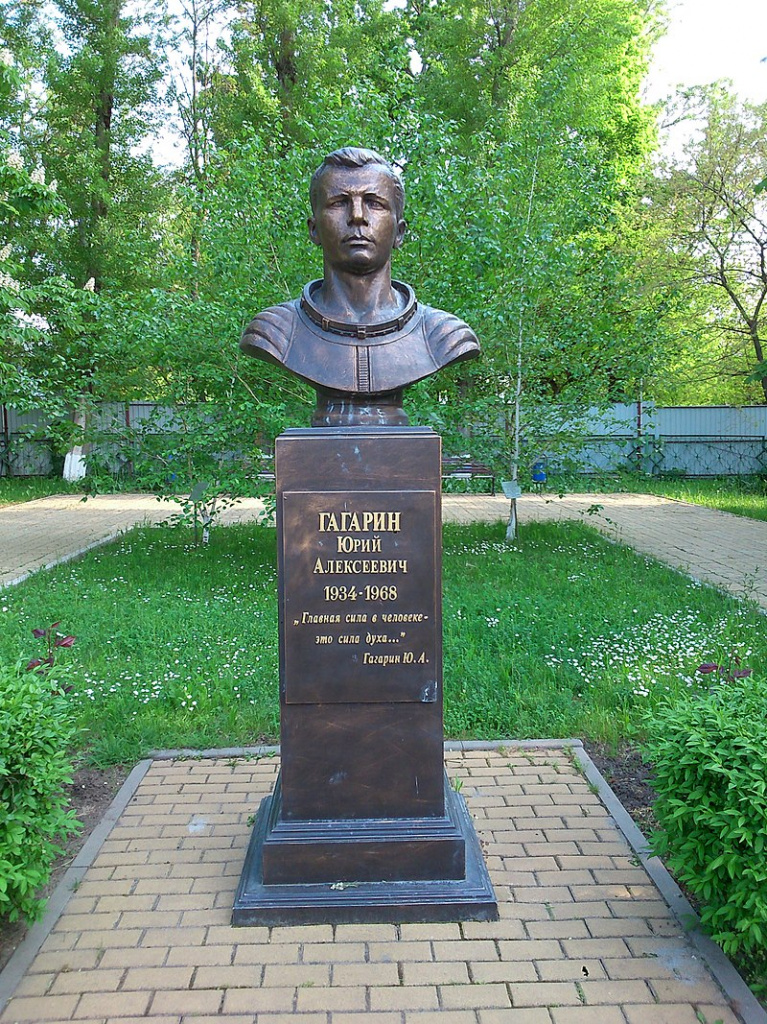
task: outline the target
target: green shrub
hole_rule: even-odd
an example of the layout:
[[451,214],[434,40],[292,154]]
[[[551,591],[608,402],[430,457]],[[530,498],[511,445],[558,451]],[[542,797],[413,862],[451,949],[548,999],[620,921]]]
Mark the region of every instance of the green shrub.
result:
[[702,923],[728,955],[757,952],[767,944],[767,681],[744,678],[722,683],[713,691],[703,696],[690,693],[648,715],[647,751],[654,768],[654,784],[659,796],[654,808],[662,829],[652,839],[653,851],[663,858],[671,871],[700,901]]
[[77,829],[74,813],[67,809],[68,800],[64,786],[71,781],[71,762],[69,754],[74,730],[66,698],[56,687],[53,674],[42,675],[0,663],[0,916],[14,920],[20,916],[33,920],[40,916],[44,904],[36,894],[49,878],[53,861],[60,848],[56,843]]

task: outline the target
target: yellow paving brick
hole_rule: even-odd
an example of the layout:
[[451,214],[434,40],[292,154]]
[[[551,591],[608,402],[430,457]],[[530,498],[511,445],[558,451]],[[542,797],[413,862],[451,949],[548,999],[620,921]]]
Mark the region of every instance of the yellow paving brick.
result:
[[648,936],[652,934],[649,922],[643,919],[631,918],[614,919],[610,918],[592,918],[585,921],[591,937],[609,937]]
[[560,920],[571,918],[579,918],[588,919],[600,917],[612,918],[612,912],[605,901],[592,901],[554,904],[550,906],[551,917]]
[[168,928],[178,926],[181,922],[181,913],[177,911],[168,911],[160,912],[152,910],[148,911],[127,911],[122,913],[119,924],[119,928],[155,928],[159,925]]
[[480,1010],[478,1014],[479,1024],[551,1024],[551,1018],[547,1009],[534,1007],[527,1007],[523,1008],[515,1008],[511,1010]]
[[454,941],[448,940],[435,941],[433,945],[434,951],[434,959],[438,961],[453,960],[458,960],[470,962],[477,961],[497,961],[500,957],[495,941],[479,939],[467,939]]
[[189,987],[193,972],[193,968],[189,966],[138,967],[138,966],[128,969],[121,987],[123,991],[134,990],[146,990],[167,988],[172,989],[184,989]]
[[205,927],[171,928],[161,927],[163,928],[148,928],[144,931],[141,943],[142,947],[180,945],[193,946],[202,945],[206,935]]
[[574,982],[546,982],[540,981],[535,983],[511,983],[509,987],[513,1006],[517,1007],[530,1006],[542,1007],[556,1005],[581,1005],[580,995]]
[[261,1014],[267,1012],[289,1012],[293,1009],[295,997],[295,989],[291,988],[278,989],[274,988],[265,989],[259,988],[252,989],[232,989],[225,992],[222,1010],[223,1015],[242,1013],[258,1014],[260,1019]]
[[584,920],[577,919],[568,919],[564,920],[532,921],[526,924],[526,929],[531,938],[538,939],[548,938],[563,939],[586,938],[591,937]]
[[336,926],[335,935],[336,941],[387,941],[398,940],[398,927],[394,924],[340,924]]
[[120,969],[108,969],[101,968],[90,970],[80,970],[58,974],[51,988],[51,994],[79,994],[87,992],[106,992],[116,991],[120,984],[124,971]]
[[[725,1004],[724,995],[714,981],[707,978],[703,979],[698,978],[693,982],[674,980],[652,979],[650,985],[659,1003],[689,1002],[696,1003]],[[626,1002],[636,1002],[639,1000],[627,999]]]
[[[54,981],[55,975],[50,973],[28,973],[21,980],[16,987],[14,994],[15,998],[28,997],[34,997],[43,996],[47,994],[52,982]],[[67,990],[58,990],[61,992]]]
[[483,983],[481,984],[444,986],[440,988],[440,998],[442,1006],[448,1009],[460,1009],[465,1008],[472,1009],[502,1007],[511,1007],[511,1002],[508,988],[505,984],[497,983]]
[[371,988],[370,993],[370,1010],[413,1010],[418,1009],[429,1010],[438,1009],[439,1005],[436,986],[422,986],[383,987]]
[[529,961],[505,961],[496,963],[490,962],[479,962],[471,964],[471,972],[472,980],[476,983],[536,981],[537,975],[535,965]]
[[501,959],[505,961],[551,959],[564,959],[564,954],[561,943],[554,939],[527,939],[523,940],[502,940],[498,943]]
[[[473,1011],[463,1010],[443,1010],[437,1011],[405,1011],[404,1016],[405,1024],[476,1024],[477,1018]],[[333,1024],[337,1024],[334,1015]],[[356,1022],[350,1022],[350,1024],[356,1024]]]
[[220,944],[191,947],[174,947],[170,949],[167,959],[167,964],[180,966],[227,965],[231,964],[235,948],[233,944],[227,945]]
[[[365,1021],[371,1024],[401,1024],[402,1018],[402,1014],[398,1012],[391,1012],[387,1011],[372,1013],[368,1011],[365,1016]],[[348,1013],[337,1011],[332,1014],[332,1020],[333,1024],[359,1024],[359,1015],[355,1013]],[[321,1024],[325,1024],[326,1020],[325,1014],[323,1015]],[[304,1024],[306,1016],[301,1017],[300,1024]],[[263,1023],[259,1017],[259,1024]],[[227,1020],[226,1024],[230,1024]],[[284,1021],[279,1023],[284,1024]]]
[[95,967],[100,959],[100,951],[94,949],[90,950],[64,950],[39,953],[30,966],[28,973],[52,973],[81,970]]
[[[264,926],[233,928],[228,925],[213,925],[208,928],[206,939],[206,945],[223,944],[242,944],[265,943],[269,942],[270,930]],[[231,900],[229,906],[231,907]]]
[[[610,1006],[606,1007],[552,1007],[550,1011],[554,1024],[625,1024],[625,1018],[620,1007]],[[652,1024],[653,1019],[648,1015],[645,1019],[644,1024]]]
[[429,940],[442,939],[448,940],[461,938],[461,925],[456,922],[453,923],[405,923],[400,926],[400,935],[403,940],[412,940],[425,939]]
[[370,962],[381,961],[385,962],[412,961],[432,961],[433,959],[431,943],[426,941],[400,941],[396,942],[369,942],[369,958]]
[[304,943],[319,942],[333,942],[333,929],[331,924],[314,924],[310,925],[274,926],[271,930],[271,943],[287,943],[300,942]]
[[674,978],[675,974],[672,966],[675,961],[667,963],[656,957],[649,956],[645,957],[635,957],[613,959],[608,957],[602,960],[607,975],[613,979],[653,979]]
[[300,948],[298,943],[282,943],[277,945],[265,944],[239,944],[235,947],[234,964],[271,963],[297,963],[299,959]]
[[[399,978],[398,965],[394,963],[379,963],[336,963],[332,969],[332,985],[340,987],[382,985],[399,985]],[[432,970],[439,965],[427,964],[418,965],[420,975],[427,970]],[[435,982],[422,976],[420,983],[430,984]]]
[[152,1014],[171,1014],[176,1013],[183,1016],[193,1013],[203,1013],[214,1014],[219,1011],[222,1000],[222,992],[218,990],[163,990],[155,992],[152,1004]]
[[600,961],[595,959],[587,960],[568,959],[559,961],[551,960],[546,961],[540,960],[535,963],[536,970],[542,981],[557,981],[568,980],[582,982],[587,978],[596,979],[606,979],[606,972]]
[[118,912],[85,914],[72,914],[64,912],[59,918],[54,927],[54,932],[99,931],[105,931],[113,929],[117,924],[120,916]]
[[222,965],[214,967],[208,966],[199,968],[194,975],[194,989],[223,989],[260,987],[263,975],[263,967],[259,965],[247,965],[239,966]]
[[628,1024],[700,1024],[700,1020],[694,1008],[688,1004],[682,1004],[661,1006],[659,1005],[653,1006],[651,1020],[648,1019],[649,1013],[646,1003],[637,1005],[624,1005],[622,1008]]
[[266,964],[263,983],[264,987],[274,987],[279,988],[286,987],[317,986],[328,986],[330,979],[330,964],[311,964],[302,963],[298,964]]
[[361,942],[307,942],[303,947],[302,960],[307,963],[357,963],[365,960],[365,944]]
[[140,1016],[145,1013],[150,1001],[151,993],[141,992],[107,992],[102,993],[87,993],[82,996],[73,1015],[75,1019],[122,1017],[131,1015]]
[[351,1011],[364,1011],[366,1007],[366,991],[364,987],[324,988],[315,988],[306,987],[297,989],[296,998],[296,1008],[297,1012],[323,1010],[332,1012],[336,1010]]
[[134,947],[130,948],[112,948],[104,950],[98,966],[105,969],[138,966],[154,967],[165,963],[168,953],[168,947],[154,947],[146,949],[141,947]]
[[463,936],[467,939],[514,939],[526,937],[525,927],[520,920],[507,919],[490,922],[465,922],[462,926]]
[[[405,963],[401,965],[402,981],[403,985],[435,985],[468,984],[471,980],[467,963],[459,961],[438,963]],[[388,965],[376,964],[372,966],[377,969]],[[393,978],[390,984],[397,984],[397,979]]]
[[76,938],[78,949],[91,948],[101,949],[114,948],[128,948],[138,945],[144,933],[141,929],[116,929],[111,931],[100,931],[78,932],[72,933]]
[[617,957],[630,955],[626,941],[616,937],[595,939],[568,939],[562,940],[562,945],[567,956],[572,958],[591,957]]
[[581,983],[581,988],[587,1005],[633,1003],[654,1003],[653,995],[648,984],[642,980],[598,980],[584,979]]

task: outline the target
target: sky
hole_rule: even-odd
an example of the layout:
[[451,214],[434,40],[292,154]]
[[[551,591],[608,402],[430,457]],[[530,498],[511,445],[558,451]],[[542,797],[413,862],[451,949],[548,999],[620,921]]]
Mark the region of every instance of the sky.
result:
[[740,98],[755,103],[767,103],[767,61],[762,61],[767,55],[767,0],[669,0],[670,22],[668,33],[656,46],[654,59],[646,87],[646,99],[652,102],[663,98],[674,90],[677,85],[700,85],[724,78],[731,79]]

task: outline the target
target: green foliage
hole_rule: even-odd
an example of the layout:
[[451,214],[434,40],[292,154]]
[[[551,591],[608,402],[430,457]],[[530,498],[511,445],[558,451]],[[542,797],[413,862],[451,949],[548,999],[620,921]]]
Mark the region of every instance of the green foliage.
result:
[[686,695],[655,710],[647,719],[647,750],[654,769],[653,784],[659,795],[653,808],[663,829],[653,837],[653,848],[679,880],[701,901],[701,921],[727,954],[754,953],[767,945],[767,719],[767,683],[764,676],[724,682],[707,694]]
[[23,671],[21,666],[0,662],[0,915],[14,920],[21,916],[35,921],[44,909],[36,894],[49,878],[52,863],[60,848],[57,843],[76,830],[73,812],[67,810],[67,798],[64,788],[71,780],[70,747],[74,737],[72,717],[67,700],[57,688],[53,673],[42,675]]
[[767,244],[767,196],[757,188],[767,157],[767,104],[740,103],[726,87],[719,85],[690,91],[683,97],[700,127],[681,155],[662,163],[648,179],[641,226],[650,231],[653,244],[645,249],[649,289],[666,302],[674,344],[670,347],[660,376],[648,382],[646,392],[663,404],[744,404],[767,401],[767,376],[763,373],[767,340],[767,280],[764,273],[764,255]]

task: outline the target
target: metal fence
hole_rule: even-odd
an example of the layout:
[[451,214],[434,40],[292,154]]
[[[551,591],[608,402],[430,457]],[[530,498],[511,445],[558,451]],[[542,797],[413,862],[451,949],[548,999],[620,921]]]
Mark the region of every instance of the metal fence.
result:
[[[607,412],[593,411],[586,416],[586,426],[581,425],[567,461],[572,466],[584,472],[594,472],[633,469],[652,475],[671,473],[688,476],[748,475],[767,471],[767,405],[737,408],[722,406],[692,407],[657,407],[648,402],[612,406]],[[50,420],[44,412],[20,414],[10,407],[0,406],[0,475],[44,475],[58,470],[61,459],[54,456],[49,432]],[[110,430],[144,427],[158,433],[172,432],[177,419],[174,408],[147,402],[105,403],[98,407],[91,423],[107,446]],[[27,438],[32,429],[35,435],[33,441]],[[547,459],[545,446],[540,458]],[[562,460],[552,457],[550,461],[554,464]]]
[[585,472],[613,471],[621,469],[635,469],[651,475],[674,474],[690,476],[749,475],[767,471],[767,406],[736,407],[718,406],[694,407],[656,407],[648,402],[628,405],[616,405],[604,413],[593,412],[587,419],[587,433],[580,445],[570,454],[574,465]]

